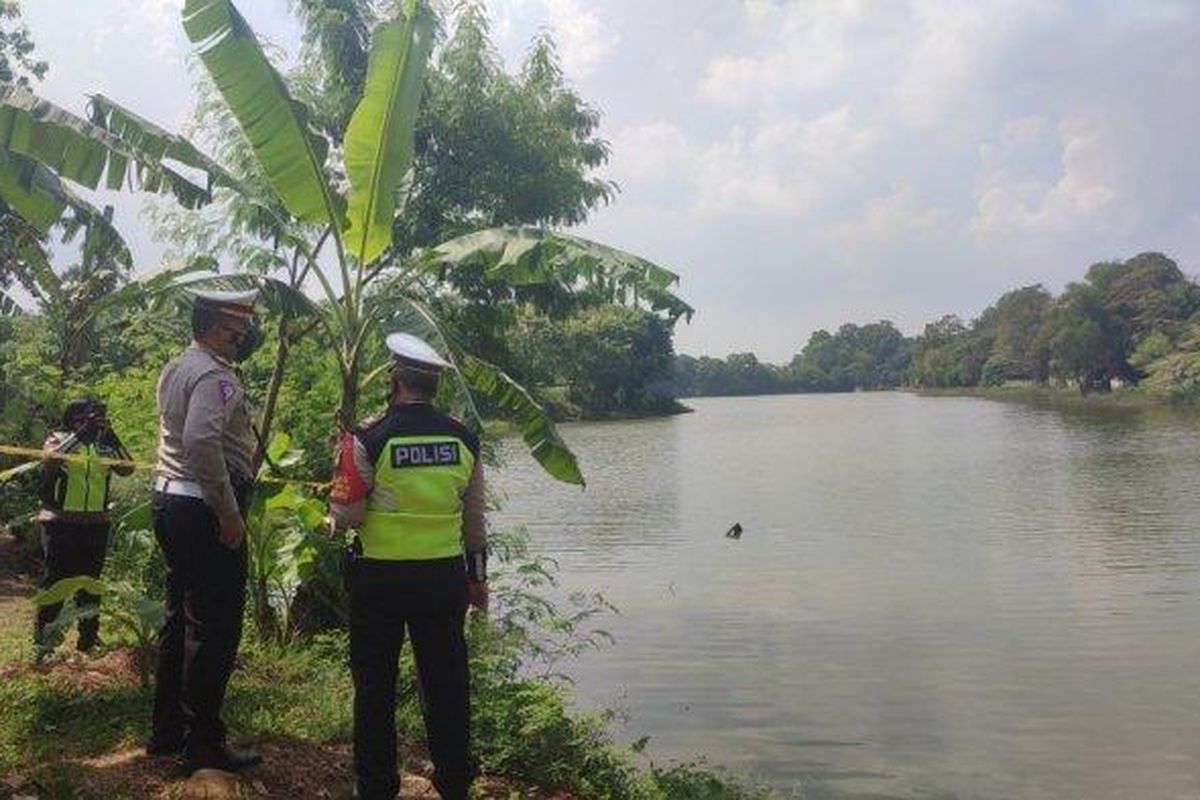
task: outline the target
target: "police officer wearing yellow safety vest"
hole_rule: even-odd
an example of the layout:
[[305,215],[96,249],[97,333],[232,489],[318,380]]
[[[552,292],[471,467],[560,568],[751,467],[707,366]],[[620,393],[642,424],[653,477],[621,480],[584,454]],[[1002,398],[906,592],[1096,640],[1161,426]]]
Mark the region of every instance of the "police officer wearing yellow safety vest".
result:
[[155,534],[166,560],[166,622],[161,634],[153,714],[153,733],[147,749],[151,755],[185,754],[189,769],[212,768],[230,771],[256,764],[262,759],[253,751],[229,747],[220,711],[241,638],[247,574],[244,516],[255,469],[255,438],[245,392],[233,364],[248,358],[260,341],[254,310],[257,292],[197,292],[192,313],[193,344],[163,368],[157,388],[159,435],[153,505]]
[[393,356],[390,406],[385,412],[342,438],[331,499],[334,522],[340,528],[356,528],[358,555],[349,565],[351,666],[355,687],[354,716],[354,764],[358,799],[394,798],[398,790],[395,714],[398,659],[406,629],[412,643],[436,788],[445,800],[465,800],[474,771],[469,752],[469,682],[464,620],[467,605],[487,610],[485,500],[479,440],[472,431],[432,406],[443,370],[450,365],[430,345],[415,336],[396,332],[385,340]]
[[[64,413],[61,429],[50,433],[45,442],[41,487],[41,508],[38,516],[46,571],[40,586],[44,589],[65,578],[84,575],[99,578],[104,564],[110,528],[108,498],[111,474],[129,475],[134,470],[129,455],[109,425],[105,405],[93,398],[70,402]],[[99,618],[93,613],[79,619],[77,649],[89,652],[98,642]],[[47,626],[57,618],[62,604],[39,607],[35,623],[35,642],[40,649],[47,646]],[[81,591],[76,596],[77,608],[98,612],[100,597]],[[117,459],[127,463],[112,465],[104,459]]]

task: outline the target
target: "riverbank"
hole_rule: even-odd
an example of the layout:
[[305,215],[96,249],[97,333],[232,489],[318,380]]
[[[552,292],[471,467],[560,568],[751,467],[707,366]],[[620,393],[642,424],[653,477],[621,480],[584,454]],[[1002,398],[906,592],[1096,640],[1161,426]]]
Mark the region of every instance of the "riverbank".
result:
[[939,389],[915,388],[902,390],[924,397],[972,397],[991,400],[1024,403],[1037,406],[1073,410],[1142,410],[1175,411],[1183,413],[1200,413],[1200,405],[1175,401],[1150,393],[1138,387],[1116,389],[1109,392],[1093,392],[1083,396],[1077,389],[1031,386],[1000,386],[996,387],[960,387]]
[[[551,414],[557,424],[584,422],[609,422],[664,418],[694,413],[694,409],[674,400],[674,405],[668,409],[653,411],[616,411],[611,413],[587,415],[581,413],[575,416],[563,415],[557,412]],[[500,418],[485,420],[484,430],[487,437],[494,438],[520,435],[520,424],[511,420]]]
[[[249,625],[225,708],[232,731],[261,748],[265,763],[231,782],[232,794],[192,795],[177,759],[147,757],[141,747],[146,738],[151,689],[141,685],[132,650],[117,642],[88,657],[63,648],[42,664],[35,664],[29,635],[34,585],[16,569],[18,544],[9,533],[0,533],[0,709],[0,799],[33,798],[40,800],[137,800],[194,796],[332,799],[350,797],[352,683],[345,665],[346,635],[334,632],[277,643],[258,641]],[[472,797],[489,799],[584,800],[591,798],[670,800],[700,797],[727,800],[768,796],[708,770],[688,765],[638,765],[640,747],[621,746],[610,737],[608,716],[575,714],[560,683],[516,672],[502,632],[491,633],[480,619],[472,623],[475,742],[483,773]],[[396,717],[402,741],[414,743],[402,756],[406,770],[401,798],[437,798],[429,781],[431,767],[424,749],[419,709],[410,690]],[[405,657],[405,683],[411,685],[411,659]],[[501,614],[490,626],[499,629],[510,624]],[[117,638],[111,626],[104,637]]]
[[693,410],[675,398],[661,397],[638,407],[623,407],[602,411],[591,408],[572,399],[568,387],[539,387],[536,393],[539,401],[556,422],[623,420],[663,417],[689,413]]

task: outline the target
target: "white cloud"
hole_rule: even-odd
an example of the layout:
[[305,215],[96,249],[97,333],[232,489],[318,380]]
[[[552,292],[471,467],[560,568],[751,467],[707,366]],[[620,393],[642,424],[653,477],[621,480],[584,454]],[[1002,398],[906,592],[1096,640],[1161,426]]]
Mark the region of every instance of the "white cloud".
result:
[[656,121],[627,128],[616,135],[613,144],[614,157],[613,166],[620,176],[620,182],[636,188],[639,192],[653,192],[659,188],[668,189],[688,180],[694,174],[698,154],[684,132],[674,125],[664,121]]
[[864,240],[927,239],[934,236],[944,235],[952,220],[952,213],[947,208],[923,206],[916,196],[912,183],[905,181],[895,186],[888,193],[868,198],[863,204],[862,211],[858,217],[841,222],[835,228],[836,233],[849,245]]
[[563,61],[564,71],[576,78],[586,76],[618,45],[619,37],[603,20],[597,10],[585,10],[578,0],[543,0]]
[[695,213],[705,215],[795,215],[811,211],[822,201],[852,193],[867,177],[863,164],[879,142],[873,129],[856,125],[850,109],[842,106],[811,119],[784,119],[756,126],[734,126],[721,137],[708,143],[693,142],[682,129],[662,121],[625,130],[614,141],[615,158],[613,166],[617,179],[644,201],[687,205]]
[[1034,143],[1041,137],[1047,126],[1047,118],[1036,115],[1032,115],[1024,117],[1005,121],[1000,136],[1001,145],[1009,149],[1015,148]]
[[891,93],[891,106],[905,123],[919,127],[969,126],[991,113],[1003,96],[1013,78],[1003,66],[1019,47],[1019,40],[1054,19],[1062,3],[1057,0],[1007,0],[1001,3],[964,3],[953,0],[915,0],[900,32],[903,47],[894,52],[895,83]]
[[490,0],[488,7],[495,22],[493,30],[501,41],[523,36],[528,39],[528,32],[544,26],[552,32],[566,75],[576,79],[586,77],[614,51],[620,41],[620,36],[605,20],[597,8],[588,8],[584,0]]
[[748,54],[722,54],[711,59],[699,88],[699,96],[710,101],[735,107],[754,107],[776,101],[779,97],[818,91],[832,85],[851,64],[855,54],[852,43],[858,30],[869,18],[863,4],[857,0],[818,0],[814,2],[783,4],[761,0],[749,0],[744,7],[744,24],[752,42],[767,42],[766,46]]
[[178,55],[181,41],[181,12],[184,0],[117,0],[109,11],[115,23],[98,31],[95,45],[101,52],[112,43],[114,34],[119,34],[123,40],[127,37],[130,29],[138,30],[156,56],[165,58]]
[[[1040,120],[1025,119],[1007,122],[996,142],[983,145],[979,150],[984,172],[977,191],[977,211],[971,222],[971,231],[980,236],[1007,236],[1013,234],[1048,233],[1087,229],[1102,225],[1108,229],[1129,224],[1122,214],[1114,184],[1120,177],[1115,173],[1120,157],[1108,140],[1105,126],[1094,121],[1072,119],[1061,122],[1052,134],[1046,132]],[[1053,135],[1057,140],[1060,154],[1057,175],[1049,176],[1016,167],[1024,149],[1037,145],[1041,137]]]

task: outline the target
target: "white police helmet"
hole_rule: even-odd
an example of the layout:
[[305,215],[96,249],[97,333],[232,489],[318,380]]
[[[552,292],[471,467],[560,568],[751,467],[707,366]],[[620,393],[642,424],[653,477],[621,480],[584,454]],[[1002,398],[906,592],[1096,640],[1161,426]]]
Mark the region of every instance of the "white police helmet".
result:
[[439,355],[435,349],[419,337],[406,333],[392,333],[386,337],[386,344],[396,360],[403,365],[427,371],[440,371],[451,366],[450,362]]
[[196,302],[207,304],[219,308],[221,312],[234,316],[248,318],[253,316],[259,293],[258,288],[245,291],[197,290],[191,290]]

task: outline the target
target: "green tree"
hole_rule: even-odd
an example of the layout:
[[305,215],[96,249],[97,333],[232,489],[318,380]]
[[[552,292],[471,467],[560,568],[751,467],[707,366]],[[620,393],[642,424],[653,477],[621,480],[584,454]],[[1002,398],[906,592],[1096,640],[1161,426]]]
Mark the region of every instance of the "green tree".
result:
[[674,407],[670,382],[674,363],[670,324],[657,314],[635,307],[605,305],[586,309],[562,320],[550,320],[535,316],[528,317],[514,343],[524,372],[540,382],[567,386],[567,398],[589,417],[628,412],[648,412],[668,410]]
[[941,388],[972,386],[979,384],[983,375],[983,370],[991,351],[991,341],[966,324],[957,315],[948,315],[926,325],[921,336],[917,337],[912,346],[911,381],[918,386]]
[[1174,343],[1168,343],[1164,335],[1155,333],[1144,339],[1135,356],[1141,353],[1146,362],[1138,367],[1148,374],[1144,385],[1151,394],[1177,402],[1194,402],[1200,398],[1200,323],[1193,321]]
[[1058,299],[1047,320],[1047,330],[1051,359],[1051,372],[1061,378],[1076,385],[1082,395],[1094,391],[1109,391],[1113,378],[1129,374],[1130,370],[1125,359],[1125,346],[1127,335],[1121,321],[1113,316],[1104,305],[1100,291],[1092,285],[1072,282]]
[[834,335],[822,329],[813,333],[804,349],[793,358],[786,371],[790,378],[790,383],[802,391],[851,391],[855,389],[886,389],[902,385],[909,372],[909,345],[905,338],[891,322],[881,321],[861,326],[850,323],[842,325]]
[[1023,380],[1044,384],[1049,376],[1049,348],[1043,329],[1046,315],[1053,302],[1052,296],[1042,285],[1036,284],[1007,292],[981,315],[976,326],[978,334],[991,340],[991,351],[984,365],[981,379],[984,383],[997,384],[1010,380]]
[[726,359],[718,359],[706,356],[696,358],[684,355],[676,358],[673,365],[672,392],[678,397],[699,396],[738,396],[782,393],[793,389],[792,375],[788,368],[760,362],[754,353],[746,352],[730,354]]
[[41,80],[49,69],[48,63],[35,56],[35,44],[27,29],[20,21],[21,9],[19,0],[0,0],[0,83],[16,84],[28,88],[33,80]]
[[[1160,330],[1156,330],[1142,338],[1128,358],[1129,363],[1142,374],[1148,373],[1154,363],[1170,355],[1176,348],[1176,343],[1167,334]],[[1186,346],[1186,342],[1179,343]]]
[[54,359],[61,380],[66,380],[76,371],[88,364],[99,349],[98,328],[112,303],[106,302],[121,283],[126,280],[132,263],[127,249],[110,227],[111,209],[106,207],[103,222],[69,220],[63,223],[63,244],[69,243],[82,233],[78,261],[59,275],[45,262],[12,265],[12,275],[33,298],[39,310],[45,317],[58,343]]
[[[35,45],[28,31],[20,22],[20,4],[14,0],[0,0],[0,83],[17,85],[28,89],[34,81],[40,81],[48,70],[48,64],[34,56]],[[18,215],[10,212],[5,204],[0,210],[0,317],[13,313],[20,307],[3,290],[11,287],[15,276],[26,274],[23,266],[24,252],[39,236],[35,228]]]
[[853,383],[847,371],[842,368],[843,358],[843,342],[824,329],[813,333],[800,353],[794,356],[787,369],[800,391],[823,392],[849,391],[853,389]]
[[747,395],[774,393],[783,390],[781,377],[778,369],[772,365],[761,363],[753,352],[731,353],[725,360],[726,371],[730,394]]
[[892,322],[884,320],[859,327],[847,325],[839,329],[838,336],[846,340],[854,368],[854,388],[873,389],[885,389],[898,387],[907,376],[910,358],[905,338]]
[[[1176,263],[1161,253],[1146,252],[1122,262],[1104,262],[1091,265],[1086,276],[1086,282],[1095,289],[1103,306],[1124,337],[1124,351],[1131,354],[1148,337],[1160,333],[1173,340],[1179,337],[1185,328],[1185,323],[1200,307],[1200,288],[1185,276]],[[1113,375],[1134,383],[1143,375],[1125,360]]]

